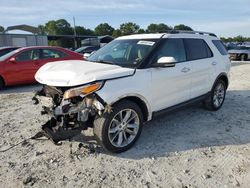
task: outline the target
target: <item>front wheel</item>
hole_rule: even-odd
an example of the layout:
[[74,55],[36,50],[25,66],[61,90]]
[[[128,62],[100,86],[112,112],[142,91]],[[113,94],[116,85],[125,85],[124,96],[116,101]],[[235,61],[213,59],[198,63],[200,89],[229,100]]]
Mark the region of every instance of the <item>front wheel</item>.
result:
[[4,87],[4,83],[2,79],[1,78],[0,76],[0,89],[1,91]]
[[217,80],[213,88],[209,97],[204,101],[204,105],[208,110],[215,111],[219,110],[223,104],[225,99],[226,89],[226,85],[224,81],[220,79],[218,80]]
[[112,109],[112,112],[101,117],[96,118],[94,122],[94,134],[99,144],[103,146],[103,148],[111,152],[118,153],[123,152],[127,150],[133,146],[139,137],[141,133],[143,120],[143,115],[141,110],[138,105],[131,101],[127,100],[123,100],[115,104]]

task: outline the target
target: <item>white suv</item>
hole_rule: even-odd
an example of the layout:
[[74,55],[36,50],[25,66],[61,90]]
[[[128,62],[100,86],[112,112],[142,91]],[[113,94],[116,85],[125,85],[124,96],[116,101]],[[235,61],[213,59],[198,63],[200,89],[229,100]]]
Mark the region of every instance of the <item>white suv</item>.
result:
[[168,33],[133,35],[120,37],[105,46],[90,56],[87,61],[65,61],[49,63],[40,68],[35,77],[38,82],[44,85],[42,90],[37,92],[33,99],[38,103],[37,96],[44,96],[52,98],[52,104],[48,107],[43,107],[42,114],[49,114],[51,119],[41,127],[54,142],[70,138],[91,126],[92,127],[97,140],[105,149],[111,152],[122,152],[130,148],[136,141],[140,135],[144,123],[150,120],[157,115],[197,101],[202,101],[207,109],[216,111],[222,106],[229,82],[228,74],[231,66],[227,51],[219,39],[213,33],[198,32],[172,31]]

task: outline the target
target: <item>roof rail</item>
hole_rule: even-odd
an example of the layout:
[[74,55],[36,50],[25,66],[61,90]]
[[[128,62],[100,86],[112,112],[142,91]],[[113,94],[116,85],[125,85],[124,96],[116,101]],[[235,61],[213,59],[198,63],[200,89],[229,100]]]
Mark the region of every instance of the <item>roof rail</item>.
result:
[[158,33],[165,33],[176,34],[181,33],[190,34],[194,34],[207,35],[217,37],[214,33],[199,31],[193,31],[179,30],[164,30],[166,31],[162,31]]

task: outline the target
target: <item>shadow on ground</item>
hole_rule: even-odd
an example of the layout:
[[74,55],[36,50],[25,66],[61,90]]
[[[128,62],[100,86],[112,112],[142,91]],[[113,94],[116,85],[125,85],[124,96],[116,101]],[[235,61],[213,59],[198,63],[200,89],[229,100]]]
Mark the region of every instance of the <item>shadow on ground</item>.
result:
[[[181,152],[183,151],[201,148],[218,146],[237,145],[250,143],[250,91],[228,91],[226,100],[223,107],[219,111],[215,112],[208,111],[203,109],[202,105],[193,106],[186,109],[161,116],[145,124],[141,136],[135,146],[126,152],[115,155],[118,157],[134,159],[139,159],[153,157],[161,157],[169,155],[172,152]],[[73,141],[89,144],[95,143],[95,139],[92,135],[87,137],[81,136],[77,136]]]

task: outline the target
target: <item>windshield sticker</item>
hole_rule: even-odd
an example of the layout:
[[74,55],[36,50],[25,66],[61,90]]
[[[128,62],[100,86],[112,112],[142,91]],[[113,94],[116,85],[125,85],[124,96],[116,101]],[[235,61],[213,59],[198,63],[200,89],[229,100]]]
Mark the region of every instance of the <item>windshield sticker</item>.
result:
[[137,45],[138,44],[141,45],[145,45],[152,46],[156,43],[155,42],[149,41],[138,41]]

